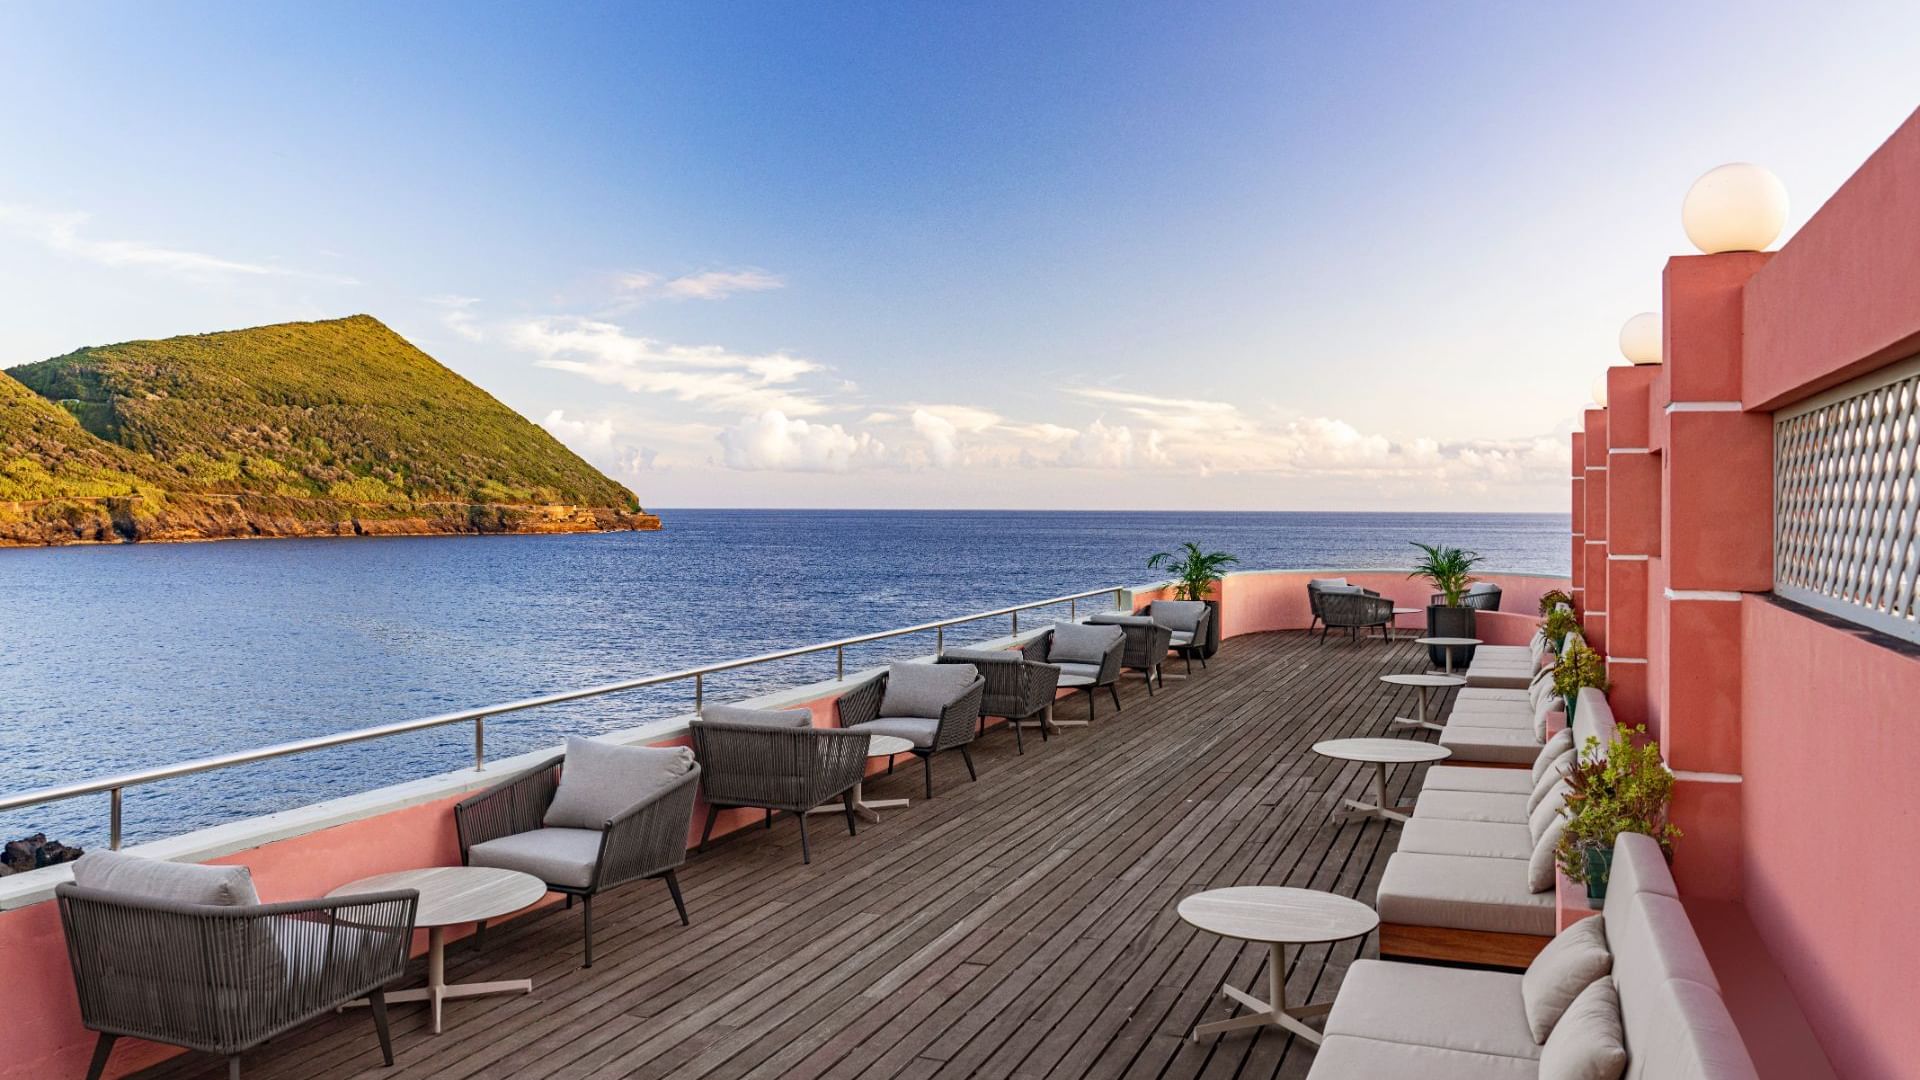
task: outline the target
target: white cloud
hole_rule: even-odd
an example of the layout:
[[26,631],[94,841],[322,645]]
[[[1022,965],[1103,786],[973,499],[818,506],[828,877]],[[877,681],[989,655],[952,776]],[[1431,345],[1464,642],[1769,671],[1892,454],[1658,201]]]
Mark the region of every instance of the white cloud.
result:
[[51,212],[14,204],[0,204],[0,225],[40,243],[51,251],[108,267],[137,269],[196,279],[228,277],[299,277],[341,284],[358,284],[353,278],[336,275],[309,273],[268,264],[231,259],[205,253],[130,240],[97,239],[82,234],[92,215],[79,211]]
[[1060,464],[1076,467],[1114,469],[1130,468],[1138,465],[1159,467],[1168,463],[1161,433],[1150,429],[1138,434],[1126,426],[1110,426],[1096,418],[1089,426],[1075,436],[1072,442],[1058,458]]
[[926,441],[929,458],[932,464],[939,468],[951,468],[959,455],[956,442],[958,430],[955,424],[946,418],[926,409],[915,409],[911,416],[911,423],[914,429]]
[[839,424],[811,423],[803,419],[791,418],[778,410],[768,410],[745,419],[719,435],[726,465],[734,469],[828,472],[844,472],[859,465],[879,463],[884,453],[885,446],[865,432],[852,433]]
[[761,270],[749,268],[739,270],[707,271],[671,277],[649,272],[634,272],[620,275],[615,282],[623,292],[634,298],[647,298],[658,296],[674,300],[719,300],[738,293],[764,291],[782,288],[785,283],[781,277]]
[[562,442],[577,450],[604,451],[612,449],[615,433],[615,427],[612,421],[604,417],[598,420],[574,420],[566,417],[564,410],[554,409],[541,421],[541,425]]
[[773,409],[790,416],[817,415],[827,407],[814,393],[792,385],[804,375],[824,370],[818,363],[784,353],[741,354],[716,346],[684,346],[631,335],[615,324],[579,318],[566,317],[530,320],[511,327],[509,338],[514,345],[539,355],[539,366],[575,373],[604,384],[620,386],[636,393],[667,396],[679,401],[726,412],[761,414]]
[[623,424],[610,415],[589,419],[571,419],[561,408],[549,412],[540,423],[547,431],[576,452],[595,464],[619,474],[630,474],[655,470],[659,452],[656,448],[637,444]]
[[460,296],[448,294],[427,298],[427,302],[443,309],[441,320],[446,328],[457,335],[470,341],[478,342],[484,340],[484,335],[477,323],[476,313],[472,310],[479,302],[478,298]]

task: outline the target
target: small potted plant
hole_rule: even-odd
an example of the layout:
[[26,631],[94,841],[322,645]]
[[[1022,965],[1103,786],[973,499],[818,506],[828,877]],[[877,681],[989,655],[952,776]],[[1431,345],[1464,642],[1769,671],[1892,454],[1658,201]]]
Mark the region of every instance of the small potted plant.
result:
[[1213,595],[1226,567],[1239,562],[1236,556],[1222,552],[1205,552],[1196,542],[1184,542],[1178,552],[1161,552],[1153,554],[1146,562],[1149,569],[1165,569],[1174,575],[1175,594],[1177,599],[1203,601],[1212,609],[1202,653],[1210,658],[1218,651],[1221,618],[1218,597]]
[[1582,688],[1591,687],[1605,691],[1609,685],[1605,671],[1604,663],[1597,652],[1586,645],[1575,642],[1560,654],[1553,670],[1553,684],[1555,693],[1565,700],[1567,717],[1570,724],[1574,715],[1579,692]]
[[1564,606],[1571,607],[1573,603],[1571,595],[1563,590],[1553,589],[1543,594],[1539,602],[1539,613],[1543,616],[1550,615],[1557,607]]
[[1563,773],[1571,787],[1561,814],[1568,820],[1555,853],[1560,870],[1570,879],[1585,885],[1588,898],[1597,906],[1604,904],[1616,837],[1622,832],[1638,832],[1653,837],[1670,859],[1672,843],[1682,832],[1667,819],[1675,779],[1664,763],[1658,742],[1645,737],[1645,726],[1618,729],[1605,757],[1600,757],[1598,740],[1590,737],[1573,765]]
[[1547,612],[1543,627],[1543,632],[1545,639],[1556,654],[1563,652],[1567,636],[1579,628],[1578,618],[1574,611],[1567,607],[1554,607]]
[[[1475,611],[1460,602],[1468,587],[1476,580],[1471,572],[1482,559],[1477,553],[1456,547],[1412,542],[1424,552],[1408,577],[1426,579],[1441,596],[1444,603],[1427,607],[1427,636],[1472,638],[1476,630]],[[1447,659],[1441,646],[1429,646],[1430,658],[1435,667],[1445,666]],[[1471,664],[1472,649],[1456,651],[1454,665]]]

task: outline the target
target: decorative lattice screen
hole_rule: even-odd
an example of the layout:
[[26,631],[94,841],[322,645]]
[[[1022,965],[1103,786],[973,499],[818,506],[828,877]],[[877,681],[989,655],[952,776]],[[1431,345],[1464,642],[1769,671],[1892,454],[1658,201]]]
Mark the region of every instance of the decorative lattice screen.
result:
[[1775,414],[1775,591],[1784,596],[1905,639],[1920,641],[1920,621],[1916,620],[1916,575],[1920,573],[1920,408],[1920,361],[1908,361]]

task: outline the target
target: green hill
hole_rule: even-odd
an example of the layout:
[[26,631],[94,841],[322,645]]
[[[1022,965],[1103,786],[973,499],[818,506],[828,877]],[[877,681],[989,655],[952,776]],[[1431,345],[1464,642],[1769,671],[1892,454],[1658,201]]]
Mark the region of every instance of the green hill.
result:
[[[0,378],[0,503],[13,503],[12,518],[48,519],[48,501],[97,500],[99,510],[122,518],[116,530],[128,539],[366,532],[558,531],[658,527],[631,492],[598,471],[548,434],[367,315],[87,348],[13,369]],[[59,542],[8,533],[0,528],[0,542]],[[127,499],[132,509],[110,507],[104,500]]]

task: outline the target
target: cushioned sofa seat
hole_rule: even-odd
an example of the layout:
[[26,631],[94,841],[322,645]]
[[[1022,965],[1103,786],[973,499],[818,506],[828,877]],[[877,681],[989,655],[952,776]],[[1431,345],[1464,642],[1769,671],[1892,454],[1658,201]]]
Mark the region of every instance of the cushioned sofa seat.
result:
[[1439,745],[1451,751],[1451,760],[1520,765],[1531,764],[1543,745],[1534,735],[1531,723],[1521,727],[1490,727],[1450,720],[1439,736]]
[[1538,1063],[1531,1059],[1466,1052],[1353,1036],[1329,1036],[1317,1051],[1310,1076],[1315,1080],[1415,1080],[1538,1080]]
[[1550,936],[1555,933],[1556,911],[1554,890],[1532,893],[1528,880],[1529,861],[1520,859],[1442,855],[1402,851],[1391,857],[1378,886],[1376,907],[1382,922],[1503,933]]
[[1532,777],[1528,769],[1495,770],[1480,769],[1475,771],[1509,774],[1528,782],[1528,790],[1518,793],[1433,789],[1430,784],[1423,788],[1416,802],[1413,818],[1495,822],[1525,825],[1529,817],[1527,797],[1531,790]]
[[1521,975],[1507,973],[1433,967],[1360,959],[1349,966],[1325,1026],[1326,1034],[1413,1044],[1460,1052],[1516,1058],[1533,1062],[1541,1053],[1531,1034],[1522,998]]
[[1475,646],[1474,661],[1477,665],[1484,660],[1508,663],[1516,663],[1532,666],[1537,662],[1531,646],[1495,645]]
[[1524,689],[1529,685],[1534,672],[1530,668],[1514,667],[1502,667],[1490,669],[1478,669],[1470,667],[1465,676],[1468,687]]
[[1457,691],[1455,698],[1456,705],[1466,702],[1491,701],[1528,702],[1530,697],[1525,689],[1478,687],[1465,687]]
[[1431,792],[1470,792],[1524,796],[1532,792],[1533,780],[1529,771],[1514,769],[1494,769],[1470,766],[1435,765],[1428,768],[1420,797],[1423,802]]
[[1526,860],[1531,857],[1533,839],[1528,825],[1519,823],[1426,818],[1416,818],[1404,823],[1396,851]]
[[1493,727],[1525,730],[1531,732],[1534,728],[1534,715],[1531,709],[1523,705],[1512,708],[1494,708],[1484,704],[1457,706],[1449,715],[1447,722],[1448,726],[1456,724],[1467,727]]

